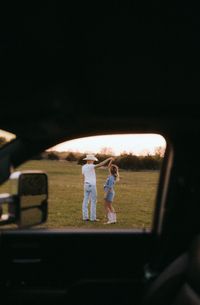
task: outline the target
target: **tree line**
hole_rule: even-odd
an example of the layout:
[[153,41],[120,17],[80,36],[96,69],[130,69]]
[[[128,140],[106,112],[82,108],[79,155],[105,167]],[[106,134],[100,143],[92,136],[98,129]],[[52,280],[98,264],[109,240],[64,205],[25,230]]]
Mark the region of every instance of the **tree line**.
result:
[[[154,155],[149,154],[144,156],[138,156],[131,153],[123,153],[115,157],[114,163],[121,169],[137,171],[144,170],[159,170],[161,167],[163,158],[163,154],[158,150]],[[82,165],[86,162],[83,160],[86,156],[86,154],[84,154],[76,152],[65,152],[49,151],[45,151],[45,152],[34,158],[34,159],[41,160],[59,160],[71,162],[74,162],[80,165]],[[99,161],[100,162],[111,156],[112,155],[106,154],[97,154],[95,155]]]

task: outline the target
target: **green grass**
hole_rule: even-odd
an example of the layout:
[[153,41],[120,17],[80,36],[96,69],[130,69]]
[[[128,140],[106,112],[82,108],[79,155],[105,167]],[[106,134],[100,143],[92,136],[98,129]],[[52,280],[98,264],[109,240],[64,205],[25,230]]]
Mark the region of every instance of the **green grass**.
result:
[[[140,172],[124,171],[120,170],[121,180],[115,185],[115,197],[113,205],[117,214],[117,224],[108,226],[104,226],[105,218],[105,213],[103,203],[103,186],[108,174],[108,169],[104,168],[96,169],[97,179],[98,198],[97,207],[97,216],[101,221],[98,223],[83,223],[82,218],[83,182],[82,183],[81,167],[75,163],[71,163],[66,161],[50,161],[44,160],[40,161],[30,161],[17,169],[23,170],[26,169],[37,169],[45,171],[48,175],[49,179],[49,207],[48,222],[40,227],[47,228],[105,228],[107,229],[120,228],[124,229],[151,228],[152,218],[159,175],[159,171],[146,171]],[[0,187],[0,193],[9,192],[9,181]]]

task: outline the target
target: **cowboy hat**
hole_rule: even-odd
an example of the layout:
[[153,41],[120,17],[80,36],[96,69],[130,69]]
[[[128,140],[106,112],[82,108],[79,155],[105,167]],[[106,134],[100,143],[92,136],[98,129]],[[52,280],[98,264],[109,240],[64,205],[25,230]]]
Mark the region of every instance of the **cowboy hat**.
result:
[[85,160],[98,161],[98,160],[94,155],[90,154],[86,155],[86,158],[82,159]]

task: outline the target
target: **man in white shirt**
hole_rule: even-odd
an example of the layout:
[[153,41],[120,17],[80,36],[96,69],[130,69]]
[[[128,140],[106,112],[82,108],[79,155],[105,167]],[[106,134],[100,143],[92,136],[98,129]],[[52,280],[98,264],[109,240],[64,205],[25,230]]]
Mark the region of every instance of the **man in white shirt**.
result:
[[[82,212],[83,220],[86,221],[98,221],[96,217],[96,204],[97,198],[96,181],[96,177],[95,168],[103,166],[111,160],[113,159],[112,157],[108,158],[102,162],[97,164],[94,164],[94,162],[99,160],[93,155],[88,155],[82,160],[86,160],[87,162],[86,164],[82,166],[82,173],[84,177],[84,197],[82,207]],[[88,207],[89,201],[91,201],[90,212],[90,217],[89,219]]]

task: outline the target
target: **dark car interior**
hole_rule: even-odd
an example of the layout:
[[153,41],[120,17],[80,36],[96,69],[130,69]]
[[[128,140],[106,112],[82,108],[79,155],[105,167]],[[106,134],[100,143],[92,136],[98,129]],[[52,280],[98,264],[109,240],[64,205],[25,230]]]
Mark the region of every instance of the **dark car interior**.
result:
[[[161,171],[158,189],[152,230],[148,232],[123,232],[81,231],[81,232],[28,229],[1,230],[0,239],[1,272],[0,285],[1,304],[106,304],[124,305],[135,304],[200,304],[200,245],[199,241],[200,225],[199,184],[200,178],[198,141],[200,136],[199,91],[199,11],[198,6],[188,1],[163,2],[159,1],[73,2],[64,4],[52,1],[45,4],[28,3],[1,4],[0,19],[1,76],[0,89],[1,117],[0,128],[14,133],[18,137],[0,149],[0,184],[9,179],[12,170],[46,149],[67,140],[90,135],[128,133],[157,133],[163,135],[167,142],[167,147]],[[108,257],[108,253],[112,260],[112,265]]]

